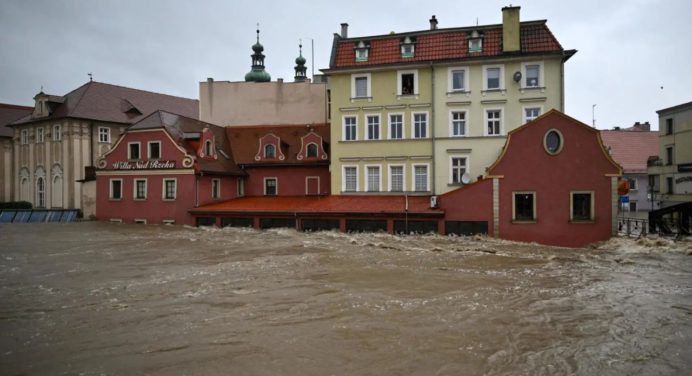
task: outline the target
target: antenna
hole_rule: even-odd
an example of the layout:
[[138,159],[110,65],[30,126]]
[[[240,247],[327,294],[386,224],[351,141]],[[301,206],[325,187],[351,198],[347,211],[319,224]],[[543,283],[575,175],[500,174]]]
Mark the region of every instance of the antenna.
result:
[[92,73],[88,73],[89,79],[90,77],[90,82],[93,81],[93,74]]

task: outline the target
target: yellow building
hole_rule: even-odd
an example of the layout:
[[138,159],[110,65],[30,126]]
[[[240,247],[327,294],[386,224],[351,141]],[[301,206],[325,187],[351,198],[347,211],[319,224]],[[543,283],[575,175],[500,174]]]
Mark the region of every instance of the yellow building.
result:
[[660,202],[661,208],[692,201],[692,102],[682,104],[657,111],[659,118],[659,159],[650,161],[648,171],[650,182],[650,187],[649,191],[653,191],[655,201]]
[[563,49],[543,21],[519,22],[519,7],[505,7],[503,11],[503,24],[443,29],[438,29],[436,16],[431,17],[429,30],[367,37],[348,37],[348,25],[343,23],[341,35],[335,34],[329,69],[322,70],[328,76],[331,98],[332,194],[372,193],[432,195],[443,193],[474,180],[497,158],[509,131],[553,108],[564,111],[563,65],[576,51]]

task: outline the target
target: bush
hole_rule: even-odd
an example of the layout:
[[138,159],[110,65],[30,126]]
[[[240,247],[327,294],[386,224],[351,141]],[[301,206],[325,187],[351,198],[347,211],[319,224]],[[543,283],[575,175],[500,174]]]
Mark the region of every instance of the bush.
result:
[[9,202],[0,202],[0,209],[32,209],[33,207],[31,203],[30,202],[22,201],[13,201]]

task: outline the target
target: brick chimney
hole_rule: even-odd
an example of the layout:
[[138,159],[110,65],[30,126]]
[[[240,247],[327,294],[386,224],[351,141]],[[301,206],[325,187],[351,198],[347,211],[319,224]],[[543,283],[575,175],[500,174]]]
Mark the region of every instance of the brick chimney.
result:
[[341,23],[341,37],[345,39],[348,38],[348,23]]
[[502,8],[503,18],[503,52],[517,52],[521,50],[520,41],[520,6],[510,6]]

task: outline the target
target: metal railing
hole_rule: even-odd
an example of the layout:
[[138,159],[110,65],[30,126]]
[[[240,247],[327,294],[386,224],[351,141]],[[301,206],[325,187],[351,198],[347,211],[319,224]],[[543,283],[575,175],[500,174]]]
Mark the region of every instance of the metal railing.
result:
[[646,236],[648,229],[648,220],[644,219],[632,218],[618,218],[618,234],[622,236],[633,237],[637,237]]

